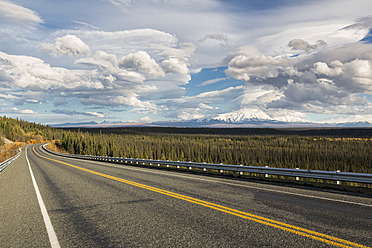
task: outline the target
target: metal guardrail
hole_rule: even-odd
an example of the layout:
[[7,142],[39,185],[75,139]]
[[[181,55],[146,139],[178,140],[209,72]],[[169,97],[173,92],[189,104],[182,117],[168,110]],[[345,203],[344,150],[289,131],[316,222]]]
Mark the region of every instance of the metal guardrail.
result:
[[124,158],[114,157],[96,156],[86,155],[66,154],[54,152],[47,149],[46,144],[42,147],[47,151],[56,155],[75,158],[84,159],[95,160],[119,163],[125,163],[147,165],[158,166],[162,165],[167,167],[171,166],[175,166],[178,168],[186,168],[190,170],[194,168],[199,168],[205,171],[208,169],[217,170],[222,173],[225,171],[239,172],[242,176],[243,173],[250,173],[263,174],[267,177],[270,175],[284,176],[295,177],[297,181],[300,178],[307,178],[329,180],[334,180],[339,184],[340,181],[364,183],[372,184],[372,174],[331,171],[322,171],[314,170],[296,169],[280,168],[266,167],[252,166],[238,165],[220,164],[202,163],[192,162],[172,161],[156,160],[144,159]]
[[1,163],[0,164],[0,172],[1,172],[8,166],[17,158],[19,157],[21,153],[21,149],[18,149],[18,153],[16,155]]

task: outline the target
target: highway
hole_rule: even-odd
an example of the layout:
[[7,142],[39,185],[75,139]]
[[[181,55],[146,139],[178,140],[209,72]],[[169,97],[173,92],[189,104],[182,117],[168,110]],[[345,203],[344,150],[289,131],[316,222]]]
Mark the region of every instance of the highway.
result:
[[323,190],[298,186],[238,179],[156,169],[62,157],[50,154],[43,150],[40,145],[32,145],[22,148],[22,154],[0,174],[0,247],[372,247],[372,197],[333,190]]

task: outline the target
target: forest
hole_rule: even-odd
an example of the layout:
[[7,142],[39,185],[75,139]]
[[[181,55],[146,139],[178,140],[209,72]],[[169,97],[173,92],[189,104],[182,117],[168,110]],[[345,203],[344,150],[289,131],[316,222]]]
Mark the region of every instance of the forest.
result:
[[[0,144],[0,162],[4,161],[9,158],[13,156],[17,153],[18,148],[28,144],[45,142],[51,140],[59,139],[65,131],[56,129],[46,126],[17,119],[11,118],[5,116],[1,117],[0,115],[0,137],[1,135]],[[5,138],[12,142],[11,144],[5,144],[4,139]]]
[[0,117],[0,135],[10,140],[24,144],[53,141],[55,147],[58,151],[76,154],[104,156],[170,160],[247,165],[334,171],[339,170],[345,172],[372,173],[372,128],[346,129],[263,129],[240,128],[233,129],[223,128],[173,128],[157,127],[135,128],[104,128],[70,129],[59,129],[15,119],[5,117]]
[[[56,143],[59,148],[71,153],[105,156],[187,161],[213,163],[236,164],[290,168],[297,168],[313,170],[328,170],[333,171],[338,170],[346,172],[372,173],[372,129],[349,129],[329,130],[322,135],[302,135],[301,132],[309,133],[309,130],[242,129],[239,130],[246,135],[237,135],[225,134],[231,132],[237,133],[237,130],[215,129],[195,129],[175,128],[171,129],[163,128],[108,128],[104,129],[65,130],[60,141]],[[354,132],[354,137],[349,135]]]

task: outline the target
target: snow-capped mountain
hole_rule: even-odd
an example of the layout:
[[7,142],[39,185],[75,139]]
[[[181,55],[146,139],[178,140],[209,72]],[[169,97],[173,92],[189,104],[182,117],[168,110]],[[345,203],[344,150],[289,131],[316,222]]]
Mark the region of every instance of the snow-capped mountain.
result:
[[212,119],[225,122],[228,123],[241,123],[255,121],[268,121],[289,122],[298,122],[302,123],[307,121],[299,117],[293,116],[273,114],[265,112],[259,109],[250,109],[244,108],[242,109],[228,113],[220,114],[213,118]]

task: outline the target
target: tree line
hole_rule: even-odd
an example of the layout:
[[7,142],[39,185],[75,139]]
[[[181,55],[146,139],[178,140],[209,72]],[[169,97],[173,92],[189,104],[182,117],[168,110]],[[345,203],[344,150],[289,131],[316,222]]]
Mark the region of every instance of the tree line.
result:
[[368,173],[372,173],[372,138],[346,138],[308,137],[272,135],[226,136],[213,135],[141,134],[107,134],[76,131],[66,131],[62,136],[61,141],[56,143],[58,147],[72,153],[88,155],[152,159],[214,163],[235,164],[289,168],[299,168],[313,170],[321,170]]
[[[337,136],[320,136],[314,135],[306,136],[283,134],[283,131],[277,132],[271,129],[249,130],[243,130],[247,135],[220,134],[231,132],[239,134],[238,130],[225,130],[221,129],[205,130],[170,129],[164,128],[148,129],[134,128],[136,129],[117,128],[115,130],[105,129],[63,130],[4,116],[0,118],[0,135],[16,142],[33,143],[51,141],[55,141],[56,147],[62,151],[75,154],[103,156],[185,161],[263,166],[333,171],[338,170],[346,172],[372,173],[372,139],[370,135],[370,130],[358,130],[368,135],[359,135],[358,138]],[[202,130],[203,134],[196,134]],[[256,130],[258,134],[254,134]]]
[[5,116],[0,117],[0,135],[12,141],[17,142],[33,142],[33,143],[45,140],[51,140],[60,139],[65,131],[40,124],[35,123],[13,118],[9,118]]

